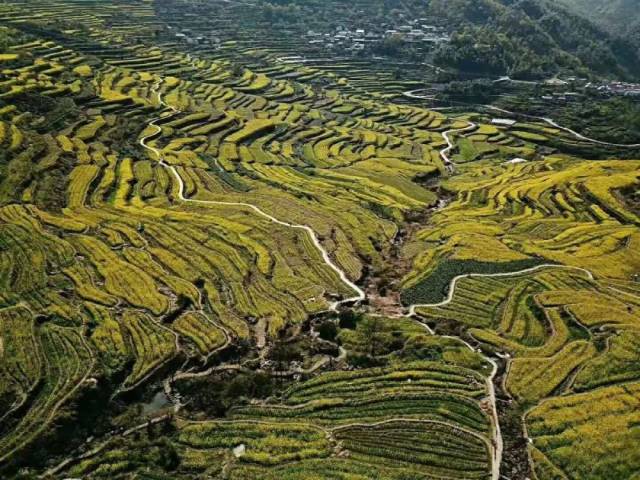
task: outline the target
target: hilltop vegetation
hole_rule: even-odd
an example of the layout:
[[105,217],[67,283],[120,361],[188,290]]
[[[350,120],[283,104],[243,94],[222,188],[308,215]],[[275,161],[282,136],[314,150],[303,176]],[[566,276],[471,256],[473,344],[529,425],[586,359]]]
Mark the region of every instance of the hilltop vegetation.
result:
[[606,29],[614,35],[627,38],[633,41],[636,45],[640,45],[640,19],[637,18],[638,4],[633,0],[615,0],[604,2],[592,0],[563,0],[563,2],[574,11]]
[[462,0],[448,1],[434,0],[429,3],[429,12],[434,15],[445,17],[456,26],[457,32],[451,45],[440,52],[439,60],[443,63],[465,70],[487,74],[510,75],[516,78],[539,78],[562,71],[572,71],[585,75],[594,74],[639,77],[638,52],[632,43],[608,35],[593,24],[569,12],[554,2],[527,0],[512,1],[482,0]]

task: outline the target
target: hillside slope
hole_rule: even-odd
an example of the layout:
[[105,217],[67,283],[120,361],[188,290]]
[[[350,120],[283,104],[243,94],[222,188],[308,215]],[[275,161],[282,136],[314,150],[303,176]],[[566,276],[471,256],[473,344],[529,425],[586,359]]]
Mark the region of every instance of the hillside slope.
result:
[[561,6],[540,0],[432,0],[429,4],[430,14],[448,18],[456,30],[452,44],[440,52],[439,61],[450,66],[482,73],[501,73],[523,77],[542,76],[554,71],[571,70],[585,74],[614,75],[622,77],[637,77],[640,73],[640,62],[637,50],[629,41],[614,37],[586,19],[571,13]]
[[638,2],[635,0],[611,0],[607,2],[602,2],[598,0],[563,0],[563,3],[576,12],[585,16],[591,19],[596,23],[611,28],[622,27],[626,29],[633,24],[637,25],[640,20],[638,17]]

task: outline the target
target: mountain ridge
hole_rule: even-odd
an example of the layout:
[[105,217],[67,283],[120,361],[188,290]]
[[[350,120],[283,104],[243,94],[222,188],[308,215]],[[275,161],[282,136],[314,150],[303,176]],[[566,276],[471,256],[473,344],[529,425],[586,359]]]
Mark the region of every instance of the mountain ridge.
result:
[[[458,28],[451,46],[440,53],[440,61],[454,66],[468,64],[487,67],[488,73],[504,73],[521,77],[544,76],[555,68],[572,70],[583,74],[612,75],[623,78],[638,78],[640,74],[640,58],[634,45],[623,38],[615,37],[588,19],[571,13],[563,7],[550,2],[538,0],[432,0],[429,4],[430,13],[447,17]],[[482,44],[479,39],[487,42]]]
[[640,47],[640,18],[637,13],[640,7],[636,0],[612,0],[605,3],[594,0],[563,0],[563,3],[574,12],[581,15],[604,28],[614,35],[628,37],[636,46]]

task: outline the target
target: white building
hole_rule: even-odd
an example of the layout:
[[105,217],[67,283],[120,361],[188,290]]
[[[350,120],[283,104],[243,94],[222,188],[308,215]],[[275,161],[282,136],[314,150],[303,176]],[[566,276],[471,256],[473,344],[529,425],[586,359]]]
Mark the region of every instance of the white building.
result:
[[494,125],[503,126],[509,126],[509,127],[514,125],[517,123],[516,120],[499,118],[495,118],[490,122]]

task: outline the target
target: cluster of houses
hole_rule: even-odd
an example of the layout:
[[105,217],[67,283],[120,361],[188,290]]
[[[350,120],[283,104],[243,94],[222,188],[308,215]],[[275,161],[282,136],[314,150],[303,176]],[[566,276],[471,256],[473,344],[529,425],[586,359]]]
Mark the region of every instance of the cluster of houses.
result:
[[338,26],[333,32],[323,33],[309,30],[306,35],[309,44],[332,50],[341,50],[355,52],[364,50],[369,46],[383,43],[385,40],[396,37],[406,43],[413,44],[419,47],[433,46],[450,41],[450,36],[444,28],[429,24],[427,19],[417,19],[398,26],[392,25],[369,25],[364,28],[348,28],[344,26]]
[[563,92],[554,92],[551,94],[542,96],[541,99],[546,102],[561,103],[576,101],[584,96],[578,92],[568,91]]
[[603,84],[597,84],[589,83],[584,87],[588,89],[594,89],[598,92],[605,95],[640,97],[640,84],[629,83],[616,81]]
[[222,41],[219,37],[213,34],[207,35],[200,34],[195,32],[190,29],[184,28],[178,30],[170,25],[166,27],[169,31],[177,30],[172,33],[177,41],[186,43],[190,45],[202,45],[219,46]]
[[[636,84],[617,81],[602,83],[594,83],[582,78],[570,77],[565,80],[561,80],[557,78],[544,82],[545,85],[559,88],[559,91],[543,95],[540,99],[546,102],[559,103],[567,103],[579,100],[584,97],[586,92],[595,92],[602,96],[608,97],[613,96],[622,96],[640,98],[640,84]],[[571,88],[571,91],[564,89]]]

